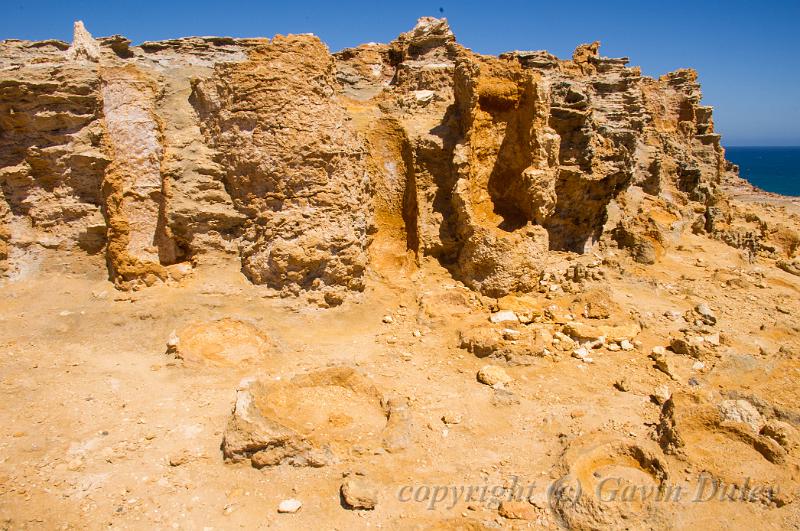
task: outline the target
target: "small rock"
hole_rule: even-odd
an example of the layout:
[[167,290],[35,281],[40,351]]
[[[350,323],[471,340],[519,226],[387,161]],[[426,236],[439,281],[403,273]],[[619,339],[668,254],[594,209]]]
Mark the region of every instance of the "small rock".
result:
[[754,432],[758,432],[763,424],[763,420],[761,415],[755,407],[749,402],[745,400],[726,400],[720,403],[719,408],[721,414],[724,420],[734,422],[743,423],[748,425],[752,428]]
[[378,488],[374,485],[366,480],[353,478],[348,480],[341,485],[341,496],[347,508],[354,509],[370,510],[374,509],[378,502]]
[[607,350],[616,352],[617,351],[621,350],[621,347],[616,343],[611,343],[606,346]]
[[615,388],[622,392],[628,392],[630,389],[630,385],[628,379],[623,377],[614,384]]
[[296,499],[288,499],[281,501],[278,507],[278,513],[295,513],[299,511],[302,506],[302,502]]
[[776,263],[777,267],[791,274],[795,275],[800,276],[800,258],[796,258],[792,261],[786,260],[780,260]]
[[589,357],[589,353],[587,349],[584,347],[580,347],[580,348],[573,350],[572,355],[574,357],[583,360]]
[[492,405],[497,406],[508,406],[519,405],[520,401],[515,394],[507,390],[500,388],[493,387],[494,391],[491,401]]
[[514,322],[520,322],[515,312],[510,310],[502,310],[492,314],[490,317],[490,321],[493,323]]
[[665,352],[655,352],[655,348],[654,351],[649,357],[655,362],[655,367],[667,375],[674,380],[679,380],[674,366],[670,359]]
[[651,354],[656,355],[665,355],[666,353],[666,348],[662,346],[654,346],[651,351]]
[[170,335],[167,341],[167,353],[176,353],[180,342],[180,340],[175,330],[173,330]]
[[704,340],[700,337],[676,337],[671,340],[670,349],[677,354],[681,354],[699,358],[704,352],[703,346]]
[[665,403],[671,398],[672,394],[668,386],[666,385],[661,385],[654,390],[653,397],[659,405],[663,405]]
[[710,326],[714,325],[717,321],[716,317],[714,313],[707,304],[702,303],[695,306],[695,311],[700,317],[703,323]]
[[773,419],[765,423],[760,432],[761,434],[771,438],[781,445],[783,447],[787,449],[791,447],[795,438],[795,431],[793,427],[787,423]]
[[169,457],[169,464],[173,467],[177,467],[183,465],[187,463],[192,459],[190,453],[184,450],[180,452]]
[[447,413],[442,416],[441,420],[446,424],[453,425],[460,424],[463,420],[462,415],[454,413]]
[[715,347],[720,346],[721,342],[719,333],[714,334],[710,334],[702,337],[704,342]]
[[605,340],[607,339],[603,336],[602,336],[597,339],[596,340],[585,343],[583,346],[589,349],[595,349],[600,348],[605,345]]
[[528,498],[528,502],[537,508],[543,510],[549,508],[549,502],[548,498],[547,493],[543,492],[539,492],[534,494]]
[[434,96],[435,96],[435,92],[431,90],[416,90],[413,91],[416,101],[420,103],[426,104],[433,100]]
[[507,519],[526,520],[535,520],[538,516],[534,507],[529,502],[512,501],[504,500],[500,505],[497,512],[503,517]]
[[460,341],[460,348],[464,349],[480,358],[486,357],[492,354],[500,348],[500,338],[496,330],[489,328],[477,327],[472,327],[459,331]]
[[623,351],[629,351],[634,350],[634,346],[632,342],[627,339],[624,339],[619,343],[620,347]]
[[392,316],[390,315],[386,315],[382,317],[382,322],[386,324],[390,324],[394,321]]
[[692,366],[692,369],[695,370],[701,370],[705,368],[705,364],[704,363],[700,361],[696,361]]
[[512,378],[500,367],[492,365],[486,365],[478,371],[477,376],[478,381],[489,386],[494,386],[498,384],[504,385],[511,382]]
[[167,270],[170,277],[175,281],[179,281],[187,277],[192,271],[192,264],[187,262],[183,262],[167,266]]

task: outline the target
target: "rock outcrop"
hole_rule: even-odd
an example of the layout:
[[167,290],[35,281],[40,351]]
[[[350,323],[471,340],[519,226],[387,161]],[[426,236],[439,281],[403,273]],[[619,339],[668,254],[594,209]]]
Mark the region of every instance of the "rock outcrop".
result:
[[685,230],[709,236],[752,252],[792,260],[800,240],[791,228],[771,231],[731,206],[720,185],[735,177],[735,166],[728,164],[693,70],[680,70],[652,80],[621,58],[601,57],[598,43],[580,45],[568,61],[542,51],[514,51],[495,57],[478,55],[458,44],[445,19],[422,18],[414,29],[388,44],[370,44],[332,54],[314,35],[278,36],[272,39],[188,38],[134,45],[122,36],[95,39],[77,22],[73,43],[4,40],[0,45],[0,260],[6,275],[26,275],[52,252],[105,254],[109,275],[120,288],[137,288],[173,278],[171,267],[238,260],[246,277],[283,295],[306,294],[321,306],[335,305],[364,288],[365,271],[394,255],[398,260],[434,258],[468,287],[494,297],[537,290],[552,256],[577,256],[612,247],[626,248],[637,263],[654,264]]

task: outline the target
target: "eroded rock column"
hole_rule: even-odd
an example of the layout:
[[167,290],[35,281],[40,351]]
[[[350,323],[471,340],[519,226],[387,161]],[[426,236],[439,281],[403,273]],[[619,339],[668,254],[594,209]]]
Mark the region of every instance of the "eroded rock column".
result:
[[106,173],[104,183],[108,228],[108,258],[112,275],[117,283],[123,285],[141,279],[150,284],[158,278],[164,279],[167,275],[161,264],[174,262],[174,249],[163,222],[165,192],[161,172],[162,147],[160,127],[153,111],[157,94],[155,82],[132,66],[102,69],[102,96],[108,147],[113,160]]

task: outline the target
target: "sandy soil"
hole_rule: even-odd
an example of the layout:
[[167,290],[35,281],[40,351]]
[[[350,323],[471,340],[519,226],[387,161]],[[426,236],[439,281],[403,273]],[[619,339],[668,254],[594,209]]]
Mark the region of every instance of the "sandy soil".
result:
[[[654,518],[638,521],[646,504],[601,504],[592,518],[622,528],[733,528],[758,522],[758,528],[799,528],[797,444],[789,440],[783,464],[772,463],[752,445],[700,421],[682,425],[685,454],[664,454],[656,441],[663,412],[658,397],[662,385],[674,393],[693,393],[714,404],[732,396],[748,397],[764,415],[798,426],[800,279],[767,263],[749,263],[739,251],[720,243],[690,236],[655,266],[640,266],[620,255],[606,266],[606,281],[586,283],[585,289],[601,288],[643,327],[632,350],[594,349],[591,364],[554,349],[550,356],[534,351],[522,365],[478,358],[459,347],[458,333],[469,323],[488,323],[493,300],[478,296],[453,281],[439,265],[427,262],[404,273],[372,273],[365,294],[335,309],[316,309],[299,301],[271,298],[234,269],[197,270],[180,284],[162,285],[132,293],[118,292],[104,277],[103,264],[57,257],[45,259],[36,275],[3,283],[0,293],[0,394],[0,515],[3,529],[90,529],[367,528],[466,529],[580,527],[586,507],[563,510],[548,495],[549,485],[567,475],[622,478],[634,485],[665,481],[644,464],[637,448],[654,452],[673,485],[681,485],[692,495],[650,508]],[[240,383],[249,377],[271,382],[330,367],[344,367],[363,373],[383,395],[409,401],[408,447],[392,452],[342,444],[336,462],[320,468],[285,465],[255,469],[249,462],[225,463],[220,447]],[[233,363],[212,359],[180,360],[166,351],[171,332],[226,318],[253,325],[264,341],[264,354]],[[682,316],[704,301],[716,315],[720,344],[698,359],[672,354],[675,378],[656,368],[649,353],[688,325]],[[315,389],[305,398],[288,396],[275,405],[295,425],[343,417],[371,430],[370,408],[345,392]],[[750,477],[756,484],[780,486],[782,500],[691,502],[704,473],[720,479]],[[339,492],[345,476],[362,477],[379,491],[375,510],[347,510]],[[497,507],[510,491],[472,501],[457,497],[452,487],[474,486],[512,490],[517,484],[529,489],[518,506]],[[477,382],[476,372],[488,363],[501,367],[513,380],[495,388]],[[577,294],[554,290],[536,296],[567,311]],[[291,497],[303,502],[297,514],[278,514],[278,503]],[[424,498],[436,485],[449,487],[443,500]]]

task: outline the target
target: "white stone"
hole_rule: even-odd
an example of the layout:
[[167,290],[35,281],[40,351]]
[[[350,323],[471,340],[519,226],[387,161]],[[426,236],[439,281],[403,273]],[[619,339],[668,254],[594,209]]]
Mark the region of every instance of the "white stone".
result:
[[579,359],[583,360],[587,358],[589,355],[587,348],[583,347],[581,347],[576,349],[572,352],[572,356]]
[[433,100],[434,96],[435,96],[435,92],[431,90],[415,90],[414,95],[416,100],[421,103],[427,103]]
[[173,330],[170,334],[167,343],[167,347],[171,349],[177,348],[180,342],[180,340],[175,330]]
[[713,346],[719,346],[720,344],[720,337],[719,333],[714,333],[716,334],[712,334],[704,336],[703,335],[703,340],[707,343]]
[[495,313],[490,316],[490,320],[492,323],[515,322],[519,321],[517,316],[514,311],[508,310],[502,310]]
[[627,351],[635,350],[634,349],[634,345],[629,340],[625,339],[619,343],[622,350]]
[[296,499],[288,499],[280,502],[278,509],[278,513],[295,513],[300,510],[302,506],[302,502]]

